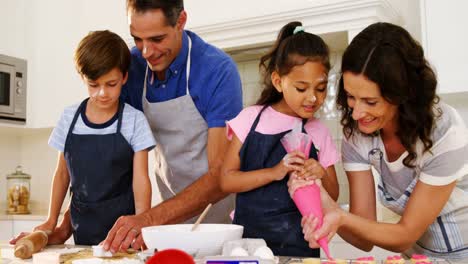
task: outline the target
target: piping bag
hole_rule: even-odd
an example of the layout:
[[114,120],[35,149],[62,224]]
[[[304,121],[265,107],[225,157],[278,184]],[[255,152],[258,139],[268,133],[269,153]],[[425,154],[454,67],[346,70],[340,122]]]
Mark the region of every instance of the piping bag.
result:
[[[317,229],[321,227],[323,222],[323,214],[321,205],[320,188],[316,183],[298,188],[293,195],[293,200],[302,215],[307,216],[312,215],[318,218],[319,223],[318,224]],[[287,133],[281,140],[282,145],[288,153],[298,150],[308,157],[312,143],[312,139],[308,134],[302,133],[302,123],[298,123],[291,132]],[[318,240],[318,243],[325,253],[328,259],[332,259],[328,245],[327,237],[323,237]]]

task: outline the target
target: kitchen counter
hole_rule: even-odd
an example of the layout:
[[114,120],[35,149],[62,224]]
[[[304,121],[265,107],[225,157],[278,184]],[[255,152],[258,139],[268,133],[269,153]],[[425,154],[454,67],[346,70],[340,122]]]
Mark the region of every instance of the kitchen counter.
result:
[[[32,263],[32,259],[24,260],[19,259],[14,257],[13,250],[13,246],[6,244],[0,243],[0,263],[11,264],[23,264]],[[85,246],[63,245],[58,246],[48,246],[44,251],[54,251],[62,249],[65,247],[72,249],[75,248],[90,248]],[[279,264],[287,264],[294,260],[300,263],[301,259],[294,257],[279,257]],[[460,262],[455,262],[449,261],[442,260],[433,262],[433,264],[463,264]],[[198,260],[196,264],[202,264],[202,261]],[[376,261],[377,264],[383,263],[383,261]],[[411,263],[408,260],[407,263]]]
[[[40,221],[45,221],[48,215],[48,209],[46,208],[39,208],[36,206],[31,206],[31,213],[29,214],[8,214],[6,213],[7,209],[5,203],[0,203],[0,221],[5,220],[23,220]],[[59,218],[60,219],[63,214],[61,211]]]

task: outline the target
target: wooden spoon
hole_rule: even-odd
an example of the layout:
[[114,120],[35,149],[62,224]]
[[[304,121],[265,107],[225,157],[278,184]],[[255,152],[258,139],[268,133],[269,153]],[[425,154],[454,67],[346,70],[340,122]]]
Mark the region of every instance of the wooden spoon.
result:
[[193,225],[191,229],[191,231],[192,231],[196,230],[199,225],[201,222],[205,217],[212,205],[213,204],[209,203],[202,213],[200,215],[197,220]]

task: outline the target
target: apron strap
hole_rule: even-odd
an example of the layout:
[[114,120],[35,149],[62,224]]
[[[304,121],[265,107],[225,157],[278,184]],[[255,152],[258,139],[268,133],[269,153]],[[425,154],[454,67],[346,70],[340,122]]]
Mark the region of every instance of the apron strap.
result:
[[123,101],[119,99],[118,117],[117,132],[118,133],[120,133],[122,124],[123,114],[123,110],[125,105]]
[[302,132],[306,134],[307,134],[306,129],[305,131],[305,126],[308,120],[309,119],[304,119],[306,118],[302,119]]
[[84,106],[87,102],[90,99],[88,98],[81,102],[81,103],[76,111],[72,121],[69,128],[67,135],[67,137],[65,143],[65,147],[69,141],[70,135],[71,135],[78,118]]
[[187,77],[186,86],[186,94],[189,95],[190,95],[189,88],[189,78],[190,74],[191,60],[191,46],[192,44],[190,36],[189,37],[187,33],[188,41],[188,56],[186,64],[186,79]]
[[[191,50],[192,44],[190,36],[187,33],[188,41],[188,52],[186,66],[186,94],[189,95],[190,95],[189,88],[189,81],[191,62]],[[148,73],[149,67],[150,66],[146,65],[144,82],[143,87],[143,91],[142,100],[146,99],[147,85]]]
[[251,127],[250,132],[255,131],[257,125],[258,125],[260,118],[261,115],[264,110],[268,107],[270,106],[268,105],[264,105],[263,107],[257,116],[252,126]]

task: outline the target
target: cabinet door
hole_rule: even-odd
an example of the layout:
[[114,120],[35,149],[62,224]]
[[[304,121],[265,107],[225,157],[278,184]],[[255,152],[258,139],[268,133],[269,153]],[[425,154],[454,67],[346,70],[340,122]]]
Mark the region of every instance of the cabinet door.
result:
[[13,234],[13,225],[11,220],[1,220],[0,223],[0,243],[3,243],[8,241],[12,238]]
[[32,229],[43,222],[39,220],[13,220],[13,228],[12,230],[14,235],[16,235],[22,232],[32,232],[30,231],[34,230]]
[[422,43],[424,47],[426,57],[434,68],[437,74],[438,80],[438,93],[447,93],[464,92],[468,91],[468,75],[466,74],[468,71],[468,54],[465,49],[468,43],[468,38],[465,27],[468,23],[468,16],[465,14],[468,9],[468,1],[458,0],[450,0],[446,1],[434,0],[420,0],[421,8]]

